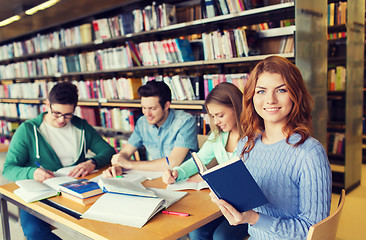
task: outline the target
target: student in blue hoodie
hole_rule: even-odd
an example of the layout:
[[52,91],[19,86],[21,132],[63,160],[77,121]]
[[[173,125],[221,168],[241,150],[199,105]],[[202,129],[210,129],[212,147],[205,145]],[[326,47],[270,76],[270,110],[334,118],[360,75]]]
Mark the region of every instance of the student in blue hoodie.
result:
[[[73,177],[84,177],[99,168],[109,164],[110,159],[115,152],[113,148],[84,120],[74,115],[74,111],[78,101],[78,91],[76,86],[69,82],[60,82],[53,87],[46,102],[47,112],[41,114],[36,118],[26,121],[20,125],[12,138],[6,158],[3,171],[3,175],[8,179],[12,181],[27,179],[34,179],[41,182],[54,176],[53,172],[61,168],[69,166],[75,166],[72,170],[69,175]],[[28,240],[61,239],[52,233],[49,224],[21,209],[20,218],[24,234]],[[87,158],[86,154],[88,150],[96,154],[91,158]],[[46,171],[37,166],[37,162],[41,165]]]

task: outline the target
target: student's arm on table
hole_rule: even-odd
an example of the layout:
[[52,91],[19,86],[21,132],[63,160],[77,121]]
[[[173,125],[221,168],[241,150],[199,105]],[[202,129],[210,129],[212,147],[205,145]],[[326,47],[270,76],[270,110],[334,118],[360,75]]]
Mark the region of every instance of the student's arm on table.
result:
[[115,151],[99,134],[99,133],[84,120],[85,128],[86,144],[86,148],[96,154],[93,157],[93,161],[89,159],[86,159],[82,162],[76,165],[75,168],[70,171],[69,176],[74,177],[84,177],[92,172],[96,169],[104,166],[109,164],[111,158]]
[[[165,157],[163,158],[157,159],[149,161],[136,161],[124,158],[112,158],[112,165],[117,165],[123,168],[130,169],[149,171],[164,171],[169,168]],[[170,164],[171,167],[179,166],[183,161],[188,153],[189,149],[181,147],[174,147],[171,152],[171,153],[168,157]]]
[[133,154],[137,151],[137,148],[132,145],[128,143],[127,143],[120,152],[112,156],[111,163],[113,165],[103,172],[103,176],[108,177],[114,177],[122,175],[123,169],[123,168],[127,169],[131,169],[127,167],[131,165],[131,162],[135,162],[137,161],[133,160],[130,159]]

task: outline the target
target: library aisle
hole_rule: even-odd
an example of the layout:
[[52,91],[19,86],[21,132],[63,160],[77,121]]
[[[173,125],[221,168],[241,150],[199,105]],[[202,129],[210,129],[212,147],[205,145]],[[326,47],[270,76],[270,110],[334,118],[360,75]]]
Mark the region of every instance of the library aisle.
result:
[[[366,211],[366,164],[362,164],[362,172],[361,185],[351,192],[346,195],[346,199],[345,204],[340,221],[338,229],[337,236],[336,240],[361,240],[365,239],[366,231],[365,225]],[[11,238],[17,240],[26,240],[22,233],[20,223],[12,219],[10,219]],[[73,240],[76,238],[61,230],[57,229],[54,232],[64,240]],[[339,196],[338,194],[332,194],[332,209],[335,209],[338,202]],[[2,173],[3,165],[5,159],[6,153],[0,153],[0,170]],[[13,205],[9,204],[8,208],[11,213],[18,216],[18,209]],[[8,182],[0,173],[0,185],[8,183]],[[2,233],[0,228],[0,239],[2,239]],[[180,238],[185,240],[188,238]]]

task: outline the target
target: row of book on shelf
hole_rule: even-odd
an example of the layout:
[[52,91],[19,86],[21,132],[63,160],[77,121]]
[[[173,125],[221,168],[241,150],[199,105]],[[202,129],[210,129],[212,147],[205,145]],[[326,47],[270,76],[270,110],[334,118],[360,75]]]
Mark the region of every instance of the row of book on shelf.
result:
[[115,16],[93,20],[92,24],[96,40],[105,39],[122,36],[132,33],[136,33],[144,31],[148,31],[165,27],[176,23],[176,6],[168,3],[164,3],[157,5],[156,2],[152,2],[152,4],[146,6],[142,9],[134,9],[133,11],[120,14]]
[[190,43],[187,39],[168,39],[160,41],[144,42],[137,44],[127,41],[125,45],[113,48],[101,49],[94,51],[68,55],[67,56],[57,55],[45,58],[18,62],[0,65],[0,79],[8,79],[20,77],[34,77],[39,76],[63,74],[71,72],[92,72],[100,70],[108,70],[129,68],[135,66],[147,66],[174,63],[178,63],[195,60]]
[[[236,13],[255,8],[263,7],[264,6],[269,5],[269,1],[267,0],[201,0],[201,6],[202,14],[204,18],[209,18],[221,15]],[[293,2],[293,0],[279,0],[275,2],[278,3]],[[273,0],[271,3],[274,2]]]
[[43,104],[40,105],[36,104],[27,104],[7,103],[0,103],[0,114],[1,116],[10,118],[29,119],[34,118],[38,116],[38,114],[45,111],[45,105]]
[[341,155],[345,154],[345,135],[346,134],[337,132],[335,133],[328,133],[328,153],[337,154],[337,155]]
[[[55,76],[75,72],[93,72],[103,70],[113,70],[130,68],[134,66],[148,66],[187,62],[196,60],[191,45],[187,39],[181,39],[177,38],[159,41],[143,42],[135,45],[133,42],[128,42],[123,46],[64,56],[60,55],[56,55],[52,57],[18,62],[2,65],[0,65],[0,79],[7,79],[43,76]],[[245,28],[238,28],[229,30],[217,31],[202,34],[202,40],[204,60],[224,59],[249,56],[250,50],[246,40]],[[286,53],[293,52],[294,47],[293,36],[282,37],[281,44],[273,53]]]
[[10,135],[14,133],[15,131],[19,126],[19,122],[9,121],[4,120],[0,120],[0,134],[5,135]]
[[220,59],[224,59],[236,57],[245,57],[249,56],[249,48],[245,31],[245,27],[225,30],[221,31],[213,31],[209,33],[202,33],[202,39],[204,58],[206,60]]
[[[154,2],[150,5],[148,5],[141,9],[136,9],[110,17],[101,18],[79,25],[68,28],[63,28],[44,34],[38,34],[31,38],[21,41],[17,41],[0,46],[0,60],[11,59],[15,57],[19,57],[53,50],[93,42],[98,43],[100,40],[124,36],[128,34],[162,28],[177,23],[177,12],[179,16],[179,22],[183,22],[222,15],[240,12],[248,9],[260,7],[269,4],[263,1],[243,0],[201,0],[201,4],[191,4],[187,6],[181,6],[177,9],[175,5],[166,3],[158,4]],[[187,17],[187,12],[196,12],[194,18]],[[287,2],[282,0],[277,3]]]
[[89,124],[117,130],[130,134],[134,130],[135,122],[134,110],[129,109],[115,108],[98,108],[86,107],[78,106],[75,110],[75,115],[87,120]]
[[344,91],[346,88],[346,67],[342,66],[335,66],[337,67],[328,69],[328,90],[331,91]]
[[247,9],[251,9],[251,0],[203,0],[205,1],[201,1],[203,8],[202,7],[203,13],[202,15],[206,18],[209,18],[221,15],[224,15],[234,13],[241,12]]
[[[87,120],[90,125],[94,126],[106,128],[105,132],[109,129],[121,132],[128,135],[133,132],[136,120],[141,114],[140,110],[114,107],[116,108],[103,108],[91,107],[77,106],[75,110],[75,115]],[[1,116],[9,118],[16,118],[21,121],[37,117],[41,113],[46,111],[44,103],[40,105],[34,104],[1,103],[0,104],[0,112]],[[209,132],[208,125],[209,123],[206,119],[208,115],[201,113],[197,114],[193,112],[193,116],[196,118],[198,134],[205,134]],[[1,134],[7,134],[15,130],[19,126],[19,122],[1,120]]]
[[347,1],[341,1],[337,2],[333,2],[328,4],[328,26],[333,26],[346,24],[347,22]]
[[346,38],[347,36],[347,32],[345,31],[339,31],[341,32],[328,33],[327,35],[327,39],[330,40],[337,39]]
[[[193,76],[183,75],[165,76],[161,75],[151,76],[147,76],[140,78],[125,78],[123,77],[107,79],[72,81],[78,87],[79,93],[79,99],[123,99],[131,100],[139,98],[137,91],[140,86],[146,84],[147,81],[151,80],[164,81],[171,89],[173,100],[203,100],[212,89],[220,82],[228,82],[232,83],[242,90],[249,76],[247,73],[238,73],[234,74],[206,74],[202,76]],[[48,93],[57,82],[42,80],[36,80],[33,82],[24,82],[14,83],[10,81],[0,84],[0,98],[29,99],[44,99],[48,97]]]
[[64,28],[45,34],[38,34],[33,37],[23,41],[17,41],[0,46],[0,60],[10,59],[15,57],[19,57],[32,54],[78,45],[109,38],[123,36],[127,34],[161,28],[176,23],[175,10],[175,5],[164,3],[157,5],[154,3],[153,5],[149,5],[142,9],[137,9],[111,17],[93,20],[94,21],[69,28]]

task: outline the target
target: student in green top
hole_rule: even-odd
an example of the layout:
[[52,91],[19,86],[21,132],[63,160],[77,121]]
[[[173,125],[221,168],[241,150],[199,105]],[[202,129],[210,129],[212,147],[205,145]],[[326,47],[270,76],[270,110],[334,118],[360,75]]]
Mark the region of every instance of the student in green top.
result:
[[[240,114],[242,107],[242,100],[243,94],[236,86],[230,83],[224,82],[217,85],[207,96],[205,102],[205,107],[210,117],[210,126],[212,131],[207,140],[197,154],[203,163],[207,166],[215,157],[219,165],[235,156],[236,156],[236,147],[241,133],[240,122]],[[247,234],[247,225],[231,226],[223,216],[194,231],[189,234],[191,240],[202,239],[243,239]],[[167,169],[163,174],[163,180],[166,184],[170,184],[180,180],[190,178],[188,181],[203,181],[198,175],[193,175],[199,172],[192,158],[185,162],[171,171]]]
[[[41,114],[37,117],[26,121],[20,125],[12,138],[6,158],[3,171],[3,175],[9,180],[14,181],[26,179],[32,179],[42,182],[47,179],[54,177],[53,172],[63,167],[74,166],[69,175],[73,177],[83,177],[93,172],[94,170],[109,164],[110,159],[115,152],[113,148],[105,141],[87,121],[74,115],[74,111],[78,101],[78,91],[76,86],[69,82],[62,82],[56,84],[51,90],[46,104],[47,112]],[[51,232],[50,225],[22,209],[20,212],[20,219],[24,234],[28,240],[52,240],[60,238]],[[92,158],[87,158],[86,154],[89,149],[96,155]]]

